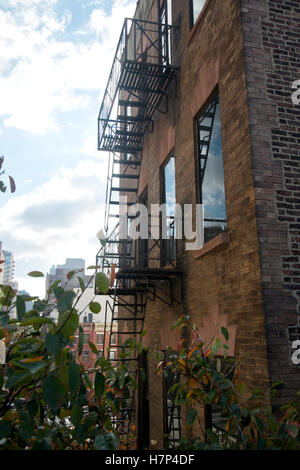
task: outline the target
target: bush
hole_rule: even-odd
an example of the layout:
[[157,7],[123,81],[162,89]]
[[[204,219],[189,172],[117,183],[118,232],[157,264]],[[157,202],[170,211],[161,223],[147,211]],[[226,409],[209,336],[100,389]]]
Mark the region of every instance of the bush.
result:
[[[6,347],[6,364],[0,365],[0,449],[13,450],[22,449],[35,450],[108,449],[129,448],[134,445],[134,436],[128,431],[126,436],[116,425],[115,419],[129,394],[129,387],[136,386],[134,379],[125,365],[116,369],[107,358],[97,358],[93,370],[85,370],[81,363],[77,363],[70,352],[73,336],[79,325],[79,313],[74,302],[74,292],[63,289],[57,281],[50,287],[48,299],[44,300],[17,295],[10,286],[0,286],[0,340],[4,340]],[[58,322],[48,316],[55,306],[59,313]],[[79,334],[79,356],[81,355],[83,342],[83,331],[81,327]],[[30,300],[34,301],[33,309],[26,312],[25,303]],[[16,308],[17,319],[11,319],[11,311]],[[43,276],[38,272],[33,272],[29,275],[36,277]],[[54,294],[55,301],[49,301],[50,294]],[[97,307],[93,301],[94,310],[101,311]],[[95,345],[90,344],[91,350],[95,349]],[[102,277],[98,280],[103,285]],[[71,272],[69,278],[76,273]]]
[[[251,393],[239,379],[240,362],[228,357],[228,344],[229,334],[226,328],[221,327],[221,333],[225,340],[224,344],[219,338],[212,341],[210,345],[203,344],[199,334],[194,325],[190,322],[188,317],[182,316],[174,326],[178,328],[185,328],[190,332],[193,339],[191,346],[185,346],[183,340],[179,346],[177,352],[169,351],[163,353],[157,352],[157,356],[160,361],[158,365],[158,373],[167,375],[171,373],[177,377],[177,382],[170,388],[170,393],[175,405],[186,406],[187,410],[187,425],[191,430],[197,423],[200,429],[199,437],[192,439],[182,439],[178,448],[188,450],[220,450],[224,449],[245,450],[291,450],[300,449],[300,391],[295,399],[282,408],[280,417],[274,415],[272,410],[271,401],[280,383],[273,384],[270,390],[256,390]],[[211,414],[212,408],[218,406],[219,417],[226,426],[220,427],[211,421]],[[206,414],[207,426],[205,430],[201,424],[200,416]]]

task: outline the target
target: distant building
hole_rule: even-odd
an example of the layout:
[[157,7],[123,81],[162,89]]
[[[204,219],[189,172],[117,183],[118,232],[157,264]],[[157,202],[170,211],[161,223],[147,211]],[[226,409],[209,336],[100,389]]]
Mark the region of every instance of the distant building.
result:
[[[74,341],[72,349],[72,352],[74,356],[78,361],[83,363],[86,369],[93,368],[96,359],[102,356],[104,351],[106,352],[109,346],[110,336],[110,323],[105,333],[105,324],[92,322],[88,320],[80,323],[84,331],[84,339],[83,350],[79,359],[78,352],[79,332],[77,331],[74,336]],[[112,361],[117,358],[118,354],[117,355],[118,342],[117,327],[115,326],[113,330],[109,355]],[[96,347],[98,354],[96,355],[91,349],[89,343],[92,343]]]
[[[85,275],[85,261],[82,259],[66,259],[66,263],[62,265],[52,266],[49,273],[47,273],[46,280],[46,295],[52,283],[58,280],[62,281],[61,282],[61,286],[69,290],[80,288],[80,284],[78,278],[79,277],[81,278],[86,286],[90,283],[91,276]],[[79,271],[70,279],[68,279],[67,274],[73,271]]]
[[[26,312],[27,312],[33,309],[33,304],[35,303],[31,300],[27,301],[25,301]],[[25,290],[19,290],[18,293],[18,295],[23,296],[30,297],[30,294]]]
[[5,256],[4,273],[4,283],[10,283],[12,280],[13,282],[15,267],[15,263],[13,253],[9,251],[5,250],[3,250],[4,258]]
[[4,280],[4,266],[5,258],[4,253],[2,249],[2,241],[0,241],[0,285],[3,284]]

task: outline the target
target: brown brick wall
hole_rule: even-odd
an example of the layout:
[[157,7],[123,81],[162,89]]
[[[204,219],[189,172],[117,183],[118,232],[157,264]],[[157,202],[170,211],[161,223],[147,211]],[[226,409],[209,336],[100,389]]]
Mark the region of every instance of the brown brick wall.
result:
[[299,78],[300,52],[300,6],[298,1],[278,0],[241,0],[243,31],[246,61],[249,108],[251,124],[252,163],[255,182],[256,211],[259,236],[261,268],[263,279],[263,293],[268,343],[268,351],[271,381],[284,380],[285,384],[274,403],[280,404],[288,398],[293,397],[300,386],[300,371],[291,365],[289,341],[300,337],[300,329],[296,330],[297,320],[297,310],[300,315],[300,262],[299,258],[300,224],[300,138],[299,128],[300,118],[300,106],[293,105],[291,98],[293,81]]
[[[144,145],[141,193],[147,183],[149,203],[159,203],[160,173],[159,166],[171,150],[170,129],[175,129],[174,146],[176,161],[176,190],[177,202],[195,204],[196,200],[193,119],[218,83],[220,94],[228,228],[231,234],[231,243],[210,252],[196,260],[194,252],[180,251],[180,261],[185,273],[185,299],[183,304],[175,303],[174,307],[167,307],[158,300],[147,307],[145,328],[148,332],[145,341],[151,346],[157,344],[162,347],[171,346],[175,348],[179,341],[169,329],[180,313],[188,313],[193,321],[198,325],[201,335],[208,339],[215,334],[219,334],[215,325],[216,321],[229,327],[233,340],[232,350],[237,358],[247,354],[250,358],[242,360],[241,377],[251,389],[266,385],[269,381],[262,289],[255,201],[254,182],[252,169],[251,146],[242,33],[239,3],[235,0],[214,0],[209,3],[192,37],[190,36],[188,2],[173,0],[174,23],[178,28],[175,37],[177,76],[169,90],[169,109],[167,114],[155,113],[154,131],[146,135]],[[162,404],[161,379],[156,376],[154,361],[150,366],[150,381],[151,439],[157,440],[162,433]]]

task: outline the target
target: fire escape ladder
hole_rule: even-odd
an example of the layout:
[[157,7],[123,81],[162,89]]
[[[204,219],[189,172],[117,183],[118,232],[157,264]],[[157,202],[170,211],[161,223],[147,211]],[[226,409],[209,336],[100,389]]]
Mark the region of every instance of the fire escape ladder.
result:
[[[139,356],[136,344],[143,332],[146,311],[148,301],[158,299],[171,306],[173,300],[173,286],[174,278],[182,277],[181,271],[176,270],[175,266],[170,269],[152,268],[154,264],[161,266],[161,256],[154,254],[162,249],[161,240],[154,240],[152,245],[148,249],[146,267],[140,267],[136,244],[128,237],[121,235],[121,220],[111,230],[111,219],[120,219],[121,213],[129,211],[138,201],[138,193],[142,160],[142,152],[145,132],[153,130],[153,115],[155,111],[165,112],[160,109],[160,104],[164,98],[167,112],[167,89],[175,73],[170,50],[173,28],[167,24],[136,19],[125,19],[98,119],[98,150],[109,152],[106,198],[105,227],[105,243],[97,255],[97,270],[109,274],[113,263],[117,272],[115,283],[108,293],[110,300],[106,302],[104,336],[109,332],[109,348],[114,348],[117,352],[117,357],[111,360],[117,364],[126,365],[137,378]],[[115,418],[115,425],[127,433],[135,409],[135,390],[131,389],[129,396],[121,397],[121,410]],[[115,332],[119,338],[116,345],[112,340]],[[103,341],[103,354],[106,354],[107,341]],[[129,215],[128,220],[137,217]],[[101,295],[95,288],[95,294]]]

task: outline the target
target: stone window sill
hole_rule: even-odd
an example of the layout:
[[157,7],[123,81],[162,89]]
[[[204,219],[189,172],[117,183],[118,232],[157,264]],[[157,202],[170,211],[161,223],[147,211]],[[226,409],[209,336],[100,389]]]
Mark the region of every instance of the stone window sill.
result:
[[220,248],[230,244],[231,240],[231,233],[229,232],[223,232],[225,233],[221,233],[206,243],[205,244],[200,250],[196,250],[195,253],[195,260],[199,259],[208,253],[218,248]]

